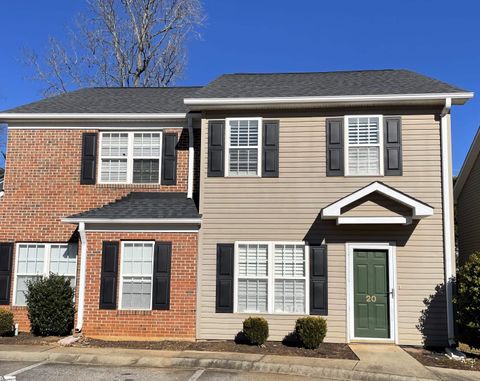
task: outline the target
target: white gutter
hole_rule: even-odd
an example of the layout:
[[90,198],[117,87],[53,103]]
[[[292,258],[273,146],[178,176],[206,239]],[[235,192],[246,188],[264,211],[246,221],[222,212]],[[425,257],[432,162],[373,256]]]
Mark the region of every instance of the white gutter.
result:
[[463,92],[461,93],[438,93],[416,94],[396,94],[374,95],[361,95],[339,96],[317,96],[295,97],[266,97],[232,98],[185,98],[183,102],[187,105],[240,105],[263,104],[303,103],[331,103],[340,102],[391,101],[414,100],[442,100],[447,98],[451,98],[465,101],[473,97],[473,92]]
[[450,345],[455,344],[453,303],[452,301],[453,291],[452,279],[454,275],[452,258],[454,254],[453,202],[452,181],[452,167],[450,138],[451,134],[449,122],[449,116],[452,104],[451,98],[446,98],[444,107],[440,115],[441,119],[440,125],[441,131],[441,150],[442,168],[443,220],[444,250],[445,284],[447,311],[447,326],[448,340]]
[[67,223],[82,223],[113,224],[201,224],[202,220],[201,218],[149,218],[139,219],[125,218],[121,219],[101,218],[65,218],[60,221]]
[[187,198],[192,199],[193,197],[193,188],[194,166],[194,147],[193,124],[193,117],[189,115],[188,120],[188,129],[189,145],[188,168],[187,191]]
[[80,269],[79,294],[76,331],[81,332],[83,327],[84,315],[85,296],[86,280],[86,272],[87,250],[87,242],[85,228],[85,224],[81,221],[78,226],[78,229],[81,241]]
[[17,120],[39,120],[44,119],[48,120],[57,119],[71,119],[94,120],[126,120],[124,119],[133,120],[141,120],[145,119],[150,120],[173,119],[183,119],[186,117],[186,113],[0,113],[0,121]]

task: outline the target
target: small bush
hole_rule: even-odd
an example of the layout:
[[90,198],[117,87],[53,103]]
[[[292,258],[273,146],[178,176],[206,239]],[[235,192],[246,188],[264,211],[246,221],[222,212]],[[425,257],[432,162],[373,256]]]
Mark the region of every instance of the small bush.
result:
[[327,323],[325,319],[321,317],[316,317],[311,316],[307,317],[304,317],[297,319],[295,327],[295,332],[299,340],[304,347],[308,349],[314,349],[318,348],[323,341],[327,331]]
[[269,330],[268,323],[265,318],[259,317],[250,317],[245,319],[243,323],[243,332],[251,344],[259,345],[263,345],[267,340],[269,335]]
[[457,294],[456,299],[458,331],[460,341],[474,348],[480,349],[480,259],[480,251],[470,256],[466,262],[457,270]]
[[32,333],[36,335],[45,336],[62,336],[70,334],[73,328],[74,314],[74,292],[71,287],[69,279],[55,274],[50,274],[49,277],[28,282],[28,289],[26,293],[26,302],[28,309],[28,316],[30,320]]
[[14,329],[14,317],[12,312],[5,309],[0,308],[0,336],[4,336],[12,333]]

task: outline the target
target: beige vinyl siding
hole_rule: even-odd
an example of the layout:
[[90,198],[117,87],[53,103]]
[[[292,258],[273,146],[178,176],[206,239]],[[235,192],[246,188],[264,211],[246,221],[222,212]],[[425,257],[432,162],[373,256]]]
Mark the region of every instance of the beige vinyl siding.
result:
[[342,216],[369,217],[401,216],[411,216],[412,212],[410,208],[379,194],[371,194],[341,209]]
[[[201,211],[203,218],[199,248],[199,289],[197,337],[201,339],[232,339],[242,328],[241,322],[249,314],[215,314],[216,243],[232,243],[239,240],[286,241],[308,241],[314,243],[328,243],[328,332],[326,340],[332,342],[343,342],[347,341],[346,300],[346,242],[397,242],[397,267],[398,335],[401,344],[421,344],[422,336],[416,327],[425,305],[423,301],[435,292],[435,287],[443,282],[442,206],[440,154],[440,124],[435,114],[440,110],[389,110],[390,115],[402,115],[403,161],[403,176],[381,177],[326,177],[326,154],[325,117],[356,113],[367,114],[387,114],[384,110],[355,110],[348,109],[325,112],[288,111],[218,114],[205,114],[202,124],[201,177]],[[210,178],[206,176],[208,144],[208,120],[247,115],[280,120],[279,178],[240,177]],[[336,226],[334,221],[324,221],[319,218],[323,207],[377,180],[430,204],[434,209],[434,216],[408,226]],[[440,341],[446,339],[445,298],[436,298],[435,312],[429,316],[428,323],[433,339]],[[270,325],[270,339],[280,340],[293,329],[296,315],[266,315]]]
[[457,218],[458,238],[459,252],[461,261],[465,261],[473,252],[480,251],[480,231],[478,223],[480,219],[480,154],[476,159],[472,168],[465,182],[457,201],[456,220]]

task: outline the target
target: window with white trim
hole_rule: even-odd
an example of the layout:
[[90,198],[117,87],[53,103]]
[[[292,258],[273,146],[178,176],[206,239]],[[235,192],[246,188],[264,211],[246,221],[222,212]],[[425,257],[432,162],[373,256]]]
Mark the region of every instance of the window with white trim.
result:
[[347,151],[346,149],[347,174],[355,176],[381,175],[382,167],[381,163],[382,154],[381,131],[381,116],[356,116],[354,117],[347,117],[346,124],[347,128],[346,135],[346,141]]
[[100,174],[99,178],[101,183],[151,183],[158,184],[160,180],[162,132],[101,132],[100,153]]
[[272,242],[268,243],[238,242],[235,247],[236,266],[237,270],[236,279],[236,312],[255,313],[288,313],[305,314],[308,309],[307,288],[307,247],[302,243],[288,243]]
[[244,176],[259,175],[260,162],[261,158],[261,128],[262,122],[261,118],[240,118],[236,119],[226,119],[228,136],[227,141],[228,147],[227,152],[228,174],[231,176]]
[[77,244],[56,244],[34,243],[23,244],[21,243],[17,245],[15,275],[14,304],[20,306],[25,305],[25,296],[28,281],[32,281],[47,276],[51,273],[62,275],[70,279],[71,285],[75,290],[76,278],[77,252]]
[[152,308],[153,274],[154,246],[154,242],[122,242],[121,281],[121,309],[148,310]]

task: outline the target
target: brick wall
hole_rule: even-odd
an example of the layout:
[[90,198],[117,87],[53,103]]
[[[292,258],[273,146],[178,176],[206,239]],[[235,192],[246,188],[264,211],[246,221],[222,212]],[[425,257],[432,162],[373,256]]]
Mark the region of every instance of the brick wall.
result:
[[[61,222],[62,218],[112,202],[134,191],[186,192],[188,172],[188,128],[178,128],[165,128],[163,132],[177,132],[179,137],[177,149],[177,184],[173,186],[165,186],[153,184],[143,185],[107,185],[103,184],[87,185],[80,185],[80,175],[82,136],[83,132],[98,132],[94,129],[85,130],[75,129],[32,129],[9,130],[5,183],[5,194],[0,200],[0,242],[66,242],[77,239],[75,224],[66,224]],[[11,307],[22,331],[29,329],[26,309],[22,307]],[[11,296],[13,301],[13,275],[12,273]],[[199,138],[197,134],[195,144],[199,147]],[[195,187],[198,191],[198,179],[195,179]],[[196,158],[201,157],[197,151]]]
[[[197,240],[197,233],[107,233],[87,232],[88,247],[84,322],[83,331],[85,335],[93,337],[113,337],[117,338],[138,337],[152,340],[158,338],[195,339],[196,286]],[[102,248],[102,241],[119,241],[122,240],[131,240],[168,241],[172,242],[171,282],[170,291],[170,310],[136,311],[119,310],[120,280],[120,272],[117,279],[117,310],[100,310],[99,306]],[[121,261],[122,253],[120,248],[119,264]]]

